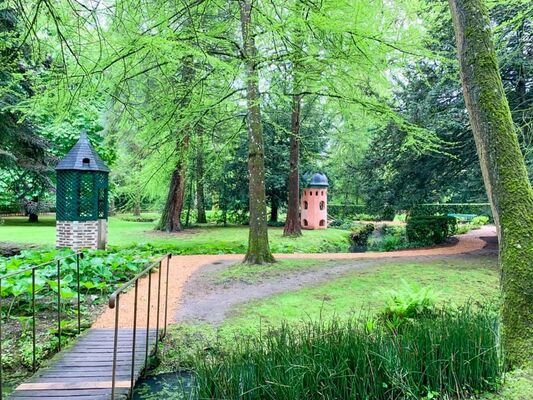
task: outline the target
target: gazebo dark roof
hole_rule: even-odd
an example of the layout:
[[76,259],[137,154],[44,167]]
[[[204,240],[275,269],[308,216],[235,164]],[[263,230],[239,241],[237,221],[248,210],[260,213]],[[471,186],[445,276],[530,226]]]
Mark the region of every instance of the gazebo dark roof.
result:
[[319,173],[315,173],[311,178],[307,186],[309,187],[318,188],[325,188],[329,187],[329,183],[327,177],[323,174]]
[[79,140],[67,154],[61,159],[56,168],[56,170],[72,170],[85,171],[106,172],[110,171],[106,164],[105,164],[91,145],[88,139],[85,131],[81,131]]

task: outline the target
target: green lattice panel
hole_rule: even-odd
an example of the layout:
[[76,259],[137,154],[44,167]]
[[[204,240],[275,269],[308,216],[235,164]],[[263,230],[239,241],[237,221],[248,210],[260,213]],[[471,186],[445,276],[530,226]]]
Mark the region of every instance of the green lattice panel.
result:
[[62,170],[57,172],[56,217],[58,221],[84,221],[95,220],[108,217],[108,174],[103,172],[89,172],[69,170]]

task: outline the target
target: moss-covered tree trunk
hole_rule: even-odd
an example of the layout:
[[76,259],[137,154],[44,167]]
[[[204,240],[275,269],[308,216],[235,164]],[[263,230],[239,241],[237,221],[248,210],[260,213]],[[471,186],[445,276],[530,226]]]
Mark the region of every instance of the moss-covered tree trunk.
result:
[[502,336],[505,353],[510,366],[517,366],[533,360],[533,191],[529,182],[525,164],[502,84],[493,43],[488,12],[483,0],[449,0],[455,32],[463,91],[477,148],[486,189],[491,202],[500,242],[501,283],[503,298],[502,319],[503,325]]
[[301,229],[299,211],[299,157],[300,135],[301,94],[294,94],[293,99],[291,118],[291,134],[290,143],[289,166],[288,195],[288,203],[287,214],[283,236],[301,236]]
[[250,223],[248,249],[245,258],[245,263],[257,264],[275,262],[270,250],[268,236],[266,198],[265,187],[264,147],[261,116],[259,86],[259,78],[257,68],[257,51],[252,26],[252,0],[239,0],[243,46],[243,55],[246,71],[248,122],[248,155]]

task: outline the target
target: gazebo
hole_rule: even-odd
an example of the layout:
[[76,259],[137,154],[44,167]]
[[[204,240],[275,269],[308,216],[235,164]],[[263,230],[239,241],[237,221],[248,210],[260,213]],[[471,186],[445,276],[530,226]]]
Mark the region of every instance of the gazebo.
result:
[[107,242],[108,196],[108,176],[110,171],[91,145],[85,131],[81,131],[79,140],[59,163],[56,168],[57,180],[56,203],[56,244],[57,248],[68,247],[77,250],[84,248],[97,249],[105,249]]

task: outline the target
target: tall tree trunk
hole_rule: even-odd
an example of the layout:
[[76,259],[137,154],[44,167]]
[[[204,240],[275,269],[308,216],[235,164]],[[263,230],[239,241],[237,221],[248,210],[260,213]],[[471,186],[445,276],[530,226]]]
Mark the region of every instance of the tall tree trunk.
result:
[[178,161],[172,174],[170,186],[165,205],[159,222],[156,229],[168,232],[177,232],[182,230],[181,221],[181,216],[183,209],[184,201],[187,164],[187,159],[186,155],[189,139],[186,135],[182,149],[184,154]]
[[198,137],[198,141],[196,161],[196,189],[197,223],[207,223],[205,208],[204,178],[204,152],[203,131],[203,127],[199,124],[197,133]]
[[300,134],[301,95],[296,93],[293,97],[291,124],[291,129],[290,148],[289,163],[288,202],[287,214],[283,236],[301,236],[301,228],[299,212],[299,200],[300,195],[299,188],[299,156]]
[[[38,213],[30,210],[28,213],[28,222],[32,223],[36,223],[39,222],[38,215]],[[37,197],[33,197],[32,202],[34,202],[36,204],[35,208],[38,209],[39,199],[38,195]]]
[[[292,61],[292,92],[291,131],[289,161],[288,200],[287,215],[283,235],[297,237],[302,235],[299,207],[300,205],[299,158],[301,110],[302,96],[300,93],[302,81],[301,72],[301,62],[303,43],[303,37],[300,25],[296,24],[294,27],[293,38],[293,51],[294,55]],[[303,17],[303,7],[301,3],[297,1],[296,5],[295,16],[297,20]]]
[[136,192],[135,194],[134,201],[133,216],[138,217],[142,216],[141,215],[141,197],[139,192]]
[[257,264],[275,262],[270,250],[268,236],[266,200],[265,189],[264,146],[262,128],[259,87],[259,78],[257,68],[257,51],[252,30],[252,0],[239,0],[243,46],[243,54],[246,71],[248,122],[248,145],[249,149],[248,160],[249,182],[249,199],[250,221],[248,249],[244,262],[252,264]]
[[278,220],[279,208],[278,199],[274,197],[272,197],[271,200],[270,219],[271,222],[277,222]]
[[[175,232],[183,230],[180,221],[184,203],[185,183],[187,167],[187,155],[189,144],[189,134],[186,127],[183,139],[179,138],[176,141],[176,151],[178,154],[178,160],[172,175],[166,202],[163,212],[155,230],[160,230],[168,232]],[[190,85],[194,78],[195,72],[193,65],[193,56],[185,56],[183,60],[183,67],[181,77],[181,85]],[[189,105],[191,100],[190,95],[185,94],[181,101],[181,108],[184,109]]]
[[500,242],[501,283],[503,299],[502,314],[502,339],[507,360],[510,366],[518,366],[533,359],[533,192],[530,183],[500,76],[490,28],[490,22],[487,8],[482,0],[449,0],[455,32],[464,96],[475,140],[487,193],[490,199]]

